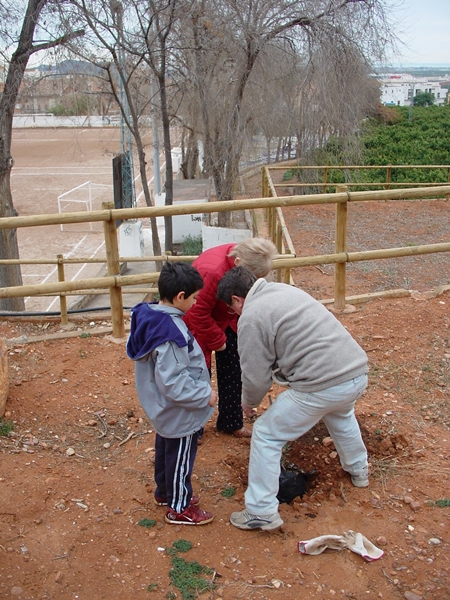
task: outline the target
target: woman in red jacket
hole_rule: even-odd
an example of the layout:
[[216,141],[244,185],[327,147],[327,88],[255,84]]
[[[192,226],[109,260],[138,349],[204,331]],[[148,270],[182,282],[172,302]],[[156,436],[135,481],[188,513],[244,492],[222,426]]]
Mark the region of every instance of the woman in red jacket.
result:
[[184,316],[185,322],[202,349],[209,369],[211,369],[211,353],[215,351],[218,394],[218,410],[217,429],[227,433],[232,433],[238,437],[251,437],[251,430],[244,427],[241,403],[241,372],[237,344],[237,315],[228,308],[226,304],[216,298],[218,283],[227,271],[238,265],[242,265],[248,268],[258,277],[266,277],[272,268],[272,262],[277,252],[275,245],[271,241],[261,238],[249,238],[237,244],[232,243],[214,247],[205,251],[192,263],[202,276],[205,285],[197,297],[196,303]]

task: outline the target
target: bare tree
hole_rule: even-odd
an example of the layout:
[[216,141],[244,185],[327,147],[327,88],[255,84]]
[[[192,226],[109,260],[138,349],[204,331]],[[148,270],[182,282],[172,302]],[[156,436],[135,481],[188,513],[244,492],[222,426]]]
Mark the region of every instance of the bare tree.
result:
[[[32,55],[67,43],[71,40],[84,34],[82,29],[58,36],[56,27],[53,33],[43,27],[46,8],[51,11],[52,3],[48,0],[28,0],[27,6],[11,2],[9,6],[2,4],[2,28],[0,36],[4,42],[11,44],[15,48],[8,63],[8,69],[4,89],[0,101],[0,217],[12,217],[17,214],[14,208],[10,182],[11,171],[14,163],[11,153],[12,127],[15,104],[26,67]],[[1,229],[0,234],[0,257],[7,259],[17,259],[19,255],[16,229]],[[0,285],[4,287],[22,285],[21,269],[18,265],[0,265]],[[19,311],[24,309],[24,298],[11,298],[9,299],[0,299],[0,308],[4,310]],[[47,41],[35,41],[36,32],[48,38]],[[17,26],[17,38],[13,35]],[[50,16],[50,22],[54,21]]]
[[[295,132],[296,108],[299,91],[302,85],[302,73],[299,67],[299,56],[288,47],[279,47],[274,44],[266,48],[255,66],[244,95],[244,103],[251,110],[252,120],[250,124],[254,127],[250,130],[259,145],[259,152],[261,152],[260,138],[265,139],[266,159],[268,165],[272,160],[274,143],[277,148],[276,154],[273,158],[275,162],[284,157],[284,145],[292,145],[291,138]],[[246,149],[253,146],[249,134]],[[290,148],[287,158],[290,158]]]
[[370,66],[354,45],[347,45],[344,40],[331,41],[327,40],[313,54],[298,94],[297,117],[295,121],[298,127],[299,146],[301,154],[306,154],[313,161],[315,153],[310,150],[320,149],[332,139],[338,140],[349,163],[357,162],[359,151],[359,131],[362,120],[374,113],[379,102],[380,94],[379,85],[370,75]]
[[[269,45],[282,41],[290,46],[305,62],[328,40],[356,48],[360,56],[379,58],[394,39],[383,0],[316,0],[294,2],[279,0],[199,0],[193,1],[184,26],[186,52],[192,52],[195,57],[189,61],[195,67],[190,74],[196,87],[204,139],[206,172],[213,177],[219,201],[232,198],[243,144],[251,117],[245,105],[245,92],[255,66]],[[221,212],[220,225],[229,225],[229,215]]]
[[[168,63],[170,59],[169,40],[172,28],[176,19],[177,0],[167,0],[163,6],[153,0],[149,0],[150,13],[148,22],[150,26],[141,26],[141,33],[144,34],[147,48],[145,59],[149,65],[157,81],[159,92],[164,141],[164,148],[166,167],[165,192],[165,205],[173,205],[173,170],[171,148],[171,140],[169,108],[167,90]],[[165,225],[165,251],[173,251],[173,240],[172,217],[164,217]]]
[[[67,5],[63,6],[61,16],[69,27],[76,22],[82,22],[86,30],[85,42],[81,45],[72,44],[71,52],[95,66],[98,78],[108,86],[118,106],[127,131],[131,133],[135,144],[142,189],[147,206],[153,206],[147,171],[147,154],[144,136],[149,123],[149,116],[151,108],[151,91],[149,71],[142,58],[142,54],[128,52],[129,38],[134,38],[134,48],[142,47],[142,41],[135,36],[137,24],[129,15],[130,7],[129,3],[123,3],[118,0],[98,0],[94,3],[83,0],[71,0],[69,9]],[[157,226],[156,218],[151,218],[152,243],[154,255],[161,255],[161,246]]]
[[[84,0],[72,0],[71,5],[76,9],[71,19],[82,18],[91,32],[90,38],[93,46],[99,49],[97,53],[90,52],[86,57],[107,73],[107,78],[120,105],[124,119],[135,140],[138,153],[142,185],[147,205],[151,207],[152,201],[146,174],[146,154],[140,130],[142,126],[142,116],[129,92],[132,86],[136,87],[136,81],[142,85],[144,72],[148,82],[152,77],[157,83],[157,98],[150,92],[147,98],[147,104],[156,107],[161,117],[164,137],[165,177],[165,203],[170,206],[173,202],[173,173],[171,149],[171,133],[172,113],[169,107],[168,88],[168,80],[172,73],[172,61],[176,53],[170,44],[173,25],[178,18],[177,11],[179,2],[175,0],[150,0],[145,6],[138,0],[121,1],[117,0],[99,0],[95,3],[89,3]],[[172,217],[165,217],[165,251],[173,250]],[[124,89],[128,108],[124,109],[120,96],[117,92],[117,83],[118,77]],[[158,232],[152,219],[152,235],[155,255],[159,244]]]

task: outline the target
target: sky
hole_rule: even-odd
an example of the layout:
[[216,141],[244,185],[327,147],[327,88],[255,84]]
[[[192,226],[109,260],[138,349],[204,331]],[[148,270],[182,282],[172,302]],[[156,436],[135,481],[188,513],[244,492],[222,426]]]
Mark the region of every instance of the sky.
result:
[[[386,5],[391,7],[391,17],[397,24],[397,33],[403,44],[400,48],[401,56],[392,58],[392,65],[399,66],[432,65],[450,67],[450,0],[385,0]],[[37,55],[28,65],[33,66],[42,60],[42,55]]]
[[[400,21],[398,32],[400,38],[406,46],[400,47],[401,57],[394,57],[393,62],[398,65],[435,65],[450,66],[450,0],[403,0],[401,7],[393,9],[393,17]],[[388,4],[394,4],[396,0],[387,0]]]

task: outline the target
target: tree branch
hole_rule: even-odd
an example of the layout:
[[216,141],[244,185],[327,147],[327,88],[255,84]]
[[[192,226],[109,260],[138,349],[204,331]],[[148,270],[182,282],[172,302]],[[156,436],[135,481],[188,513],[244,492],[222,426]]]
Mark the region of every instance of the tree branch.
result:
[[82,29],[62,36],[54,40],[45,42],[38,44],[33,45],[28,52],[30,56],[35,53],[42,50],[46,50],[52,48],[65,44],[77,38],[85,35],[85,31],[86,30]]

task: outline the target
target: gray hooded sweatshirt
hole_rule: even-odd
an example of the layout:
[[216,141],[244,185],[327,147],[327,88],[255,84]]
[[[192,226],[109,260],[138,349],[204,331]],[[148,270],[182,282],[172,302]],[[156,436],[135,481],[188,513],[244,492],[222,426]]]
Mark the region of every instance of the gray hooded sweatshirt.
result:
[[271,387],[273,371],[276,382],[289,385],[292,389],[302,392],[316,392],[345,382],[368,372],[367,355],[339,321],[319,302],[303,291],[287,284],[268,282],[264,279],[258,279],[248,293],[238,323],[238,348],[242,371],[242,402],[249,407],[257,407]]
[[132,308],[132,320],[130,334],[127,344],[127,355],[135,361],[135,375],[136,387],[141,404],[157,433],[166,438],[180,438],[197,432],[210,418],[215,409],[208,404],[212,391],[209,375],[203,353],[182,319],[184,313],[173,306],[155,304],[141,303]]

